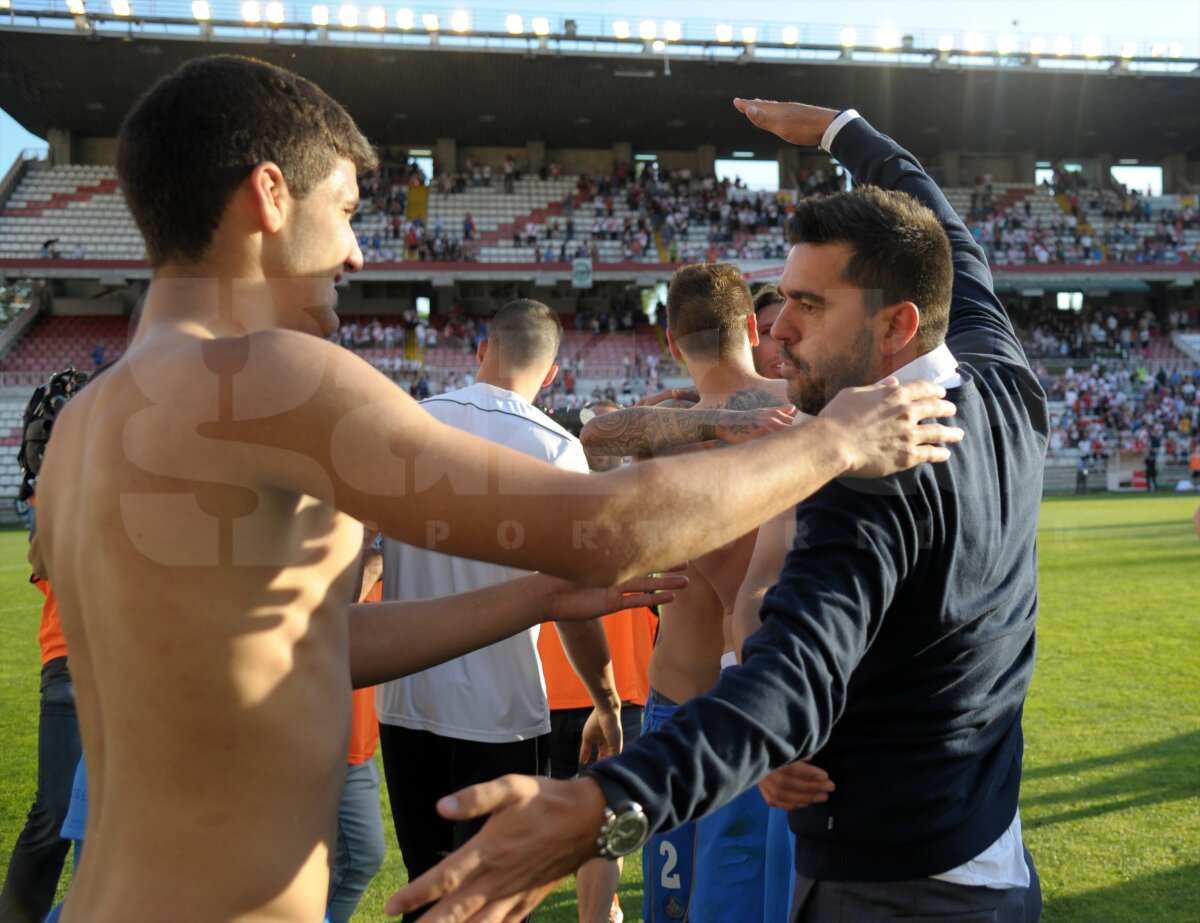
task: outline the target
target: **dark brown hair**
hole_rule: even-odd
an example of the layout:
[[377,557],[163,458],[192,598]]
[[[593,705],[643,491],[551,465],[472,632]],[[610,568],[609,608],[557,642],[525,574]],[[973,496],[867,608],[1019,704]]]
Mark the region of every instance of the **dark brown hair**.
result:
[[785,303],[786,299],[779,290],[777,284],[773,283],[767,283],[760,288],[754,295],[753,300],[753,308],[755,314],[772,305]]
[[953,277],[951,248],[947,235],[934,212],[907,193],[867,186],[821,199],[801,200],[787,226],[789,244],[846,244],[853,252],[844,272],[845,281],[862,291],[869,312],[903,301],[912,301],[921,312],[917,340],[923,352],[942,344],[947,329]]
[[192,60],[156,83],[126,116],[119,132],[116,163],[127,204],[144,238],[151,265],[157,266],[169,260],[197,261],[206,251],[237,186],[260,164],[271,161],[280,167],[291,194],[301,199],[331,173],[336,157],[352,160],[359,172],[368,172],[377,165],[377,156],[346,111],[314,84],[280,67],[242,56],[216,56]]
[[747,338],[745,319],[754,312],[750,290],[740,270],[728,263],[700,263],[682,266],[675,272],[668,291],[667,304],[668,328],[680,349],[693,355],[724,358],[734,354]]
[[489,350],[497,349],[504,362],[513,368],[524,370],[533,368],[548,369],[557,355],[562,336],[562,326],[558,317],[550,307],[538,301],[530,299],[517,299],[502,306],[490,323],[488,336]]

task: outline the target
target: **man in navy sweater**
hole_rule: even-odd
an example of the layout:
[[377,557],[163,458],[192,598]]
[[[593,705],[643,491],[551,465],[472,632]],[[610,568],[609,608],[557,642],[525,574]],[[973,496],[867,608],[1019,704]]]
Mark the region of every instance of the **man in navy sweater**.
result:
[[790,142],[829,150],[864,188],[800,204],[788,228],[792,248],[779,286],[787,301],[771,332],[782,343],[790,396],[800,409],[815,414],[840,387],[867,384],[889,375],[944,383],[966,437],[946,463],[875,481],[842,478],[797,507],[797,540],[761,609],[763,627],[745,642],[743,666],[727,671],[709,694],[682,707],[668,725],[570,784],[510,777],[460,793],[441,809],[455,816],[496,812],[479,837],[392,901],[391,910],[454,890],[437,911],[526,909],[546,894],[545,884],[591,857],[636,849],[648,831],[667,829],[716,808],[775,769],[809,755],[837,783],[834,792],[790,816],[797,839],[795,920],[828,923],[879,919],[897,913],[951,920],[1036,921],[1042,908],[1036,869],[1022,842],[1017,807],[1021,775],[1023,703],[1033,669],[1037,604],[1036,533],[1047,432],[1045,398],[993,289],[983,253],[942,194],[913,157],[856,114],[800,105],[738,100],[734,104],[756,124]]

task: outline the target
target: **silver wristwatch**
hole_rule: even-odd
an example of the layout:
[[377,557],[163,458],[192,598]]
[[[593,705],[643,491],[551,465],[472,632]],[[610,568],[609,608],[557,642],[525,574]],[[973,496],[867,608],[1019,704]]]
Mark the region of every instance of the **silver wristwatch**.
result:
[[589,774],[601,789],[607,803],[602,824],[596,841],[599,857],[607,859],[615,859],[633,852],[643,845],[649,834],[649,821],[640,804],[633,800],[616,784],[595,774]]

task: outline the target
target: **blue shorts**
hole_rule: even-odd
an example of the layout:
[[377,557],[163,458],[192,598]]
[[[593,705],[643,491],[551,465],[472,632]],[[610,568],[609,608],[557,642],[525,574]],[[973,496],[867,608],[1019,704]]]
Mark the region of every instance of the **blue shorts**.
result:
[[795,866],[795,834],[790,830],[787,811],[780,808],[769,808],[766,848],[764,903],[764,923],[788,923],[796,881]]
[[[643,846],[643,879],[644,883],[642,915],[644,923],[672,923],[683,920],[687,914],[693,885],[693,868],[695,860],[696,823],[689,822],[669,832],[652,836]],[[676,704],[667,704],[652,691],[644,711],[643,734],[649,733],[665,724],[678,708]]]
[[53,907],[44,918],[43,923],[56,923],[60,915],[63,904],[60,904]]
[[769,809],[756,785],[697,822],[695,878],[689,912],[689,923],[738,923],[763,920],[767,834]]
[[88,792],[85,759],[82,755],[76,768],[68,810],[60,834],[61,838],[79,842],[83,840],[88,816]]

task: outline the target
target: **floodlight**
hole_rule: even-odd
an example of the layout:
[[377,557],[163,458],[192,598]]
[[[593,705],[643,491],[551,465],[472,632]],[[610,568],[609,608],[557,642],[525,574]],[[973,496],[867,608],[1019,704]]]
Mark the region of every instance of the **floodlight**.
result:
[[757,41],[757,36],[758,32],[757,28],[752,26],[743,28],[741,34],[743,43],[748,44],[755,44]]
[[980,32],[974,31],[966,34],[964,41],[965,50],[969,53],[973,54],[977,54],[983,51],[985,43],[984,37]]
[[1160,58],[1165,56],[1167,52],[1167,47],[1165,43],[1161,42],[1155,42],[1151,47],[1151,57],[1156,58]]
[[881,49],[888,50],[896,48],[900,42],[899,34],[893,27],[884,27],[877,32],[876,37],[876,43]]
[[279,2],[269,2],[266,8],[266,19],[268,23],[275,24],[282,24],[285,18],[283,4]]
[[1121,56],[1123,58],[1130,59],[1136,56],[1137,52],[1137,44],[1133,42],[1126,42],[1122,45]]
[[726,24],[720,24],[716,26],[716,37],[718,41],[724,43],[733,41],[733,29],[732,25]]
[[613,22],[613,31],[615,38],[623,40],[629,38],[631,33],[630,25],[627,21],[619,20]]
[[661,53],[665,51],[667,47],[666,42],[662,40],[655,40],[652,44],[652,50],[657,53]]
[[1054,46],[1055,55],[1061,57],[1070,55],[1072,50],[1072,43],[1070,38],[1066,36],[1060,36],[1055,39]]
[[423,27],[429,32],[438,32],[440,28],[440,21],[437,13],[424,13],[421,19]]
[[69,12],[76,16],[83,16],[86,12],[84,0],[67,0],[66,4]]
[[0,9],[11,9],[11,0],[0,0]]
[[793,26],[786,26],[782,31],[782,41],[784,44],[793,45],[797,43],[799,39],[799,31],[797,27]]
[[855,46],[857,39],[856,29],[851,28],[844,28],[840,34],[840,42],[843,47],[849,48]]
[[547,36],[550,32],[550,24],[548,18],[544,17],[535,17],[532,21],[532,30],[536,36]]
[[1171,58],[1181,58],[1183,54],[1183,48],[1182,43],[1177,40],[1175,40],[1170,43],[1168,51]]
[[257,23],[261,21],[261,12],[259,4],[256,0],[248,0],[242,4],[241,11],[243,20],[247,23]]
[[639,25],[639,37],[644,41],[648,41],[652,40],[656,37],[657,31],[656,23],[652,20],[643,20]]
[[114,15],[122,17],[129,17],[131,14],[131,6],[129,0],[111,0],[111,7]]
[[1041,36],[1035,36],[1030,39],[1029,48],[1031,55],[1040,55],[1044,53],[1046,49],[1046,39]]
[[470,17],[468,12],[464,10],[458,10],[452,13],[450,21],[452,30],[461,33],[468,31],[470,28]]
[[510,14],[506,17],[505,24],[506,29],[510,34],[519,35],[524,32],[524,22],[522,17],[518,14]]
[[996,40],[996,46],[997,52],[1001,55],[1008,55],[1014,52],[1017,47],[1017,40],[1012,35],[999,35]]
[[940,52],[947,53],[953,50],[955,46],[955,36],[950,34],[944,34],[939,37],[938,48]]
[[357,27],[359,19],[359,15],[357,6],[352,4],[343,4],[339,10],[339,21],[341,25],[347,28],[353,28]]
[[415,23],[414,14],[412,9],[402,8],[397,10],[396,17],[397,27],[403,30],[409,30],[413,28]]
[[665,21],[663,24],[663,32],[664,38],[668,41],[679,41],[682,37],[682,25],[677,21]]
[[387,23],[387,14],[385,9],[380,6],[376,6],[369,9],[367,13],[367,23],[370,28],[381,30],[385,28]]
[[208,21],[211,17],[211,12],[209,4],[206,0],[196,0],[192,4],[192,9],[193,17],[199,21]]
[[1087,57],[1097,57],[1101,55],[1103,51],[1103,47],[1101,39],[1095,36],[1089,36],[1084,39],[1083,44],[1083,54]]
[[329,10],[327,6],[321,5],[312,7],[311,16],[313,24],[319,26],[328,26],[329,22]]

